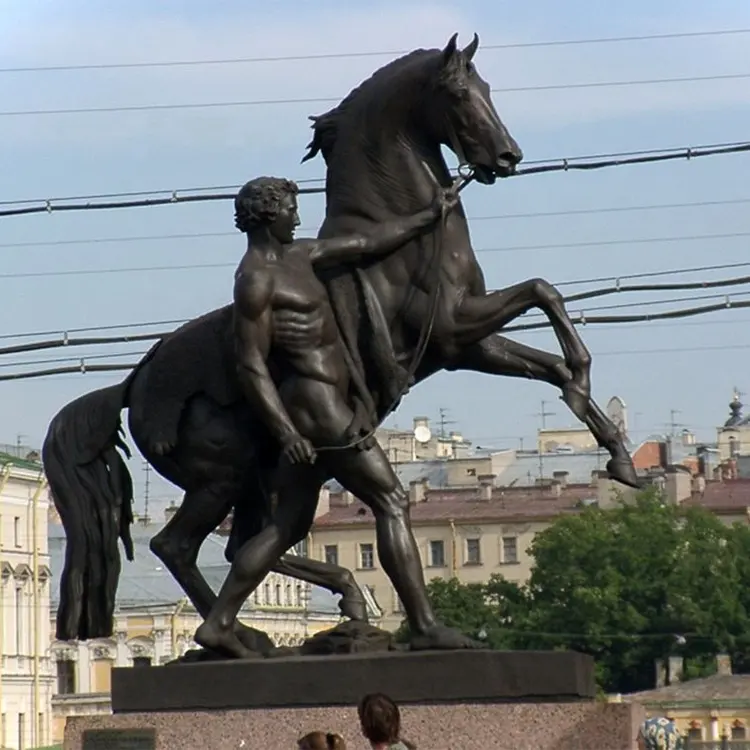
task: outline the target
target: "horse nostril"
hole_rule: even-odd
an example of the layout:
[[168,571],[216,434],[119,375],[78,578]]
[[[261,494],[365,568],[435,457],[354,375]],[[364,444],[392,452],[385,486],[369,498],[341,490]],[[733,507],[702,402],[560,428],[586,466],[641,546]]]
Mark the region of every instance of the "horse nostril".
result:
[[508,150],[501,153],[498,157],[498,163],[506,163],[509,165],[514,166],[518,164],[523,158],[523,154],[519,151],[512,151]]

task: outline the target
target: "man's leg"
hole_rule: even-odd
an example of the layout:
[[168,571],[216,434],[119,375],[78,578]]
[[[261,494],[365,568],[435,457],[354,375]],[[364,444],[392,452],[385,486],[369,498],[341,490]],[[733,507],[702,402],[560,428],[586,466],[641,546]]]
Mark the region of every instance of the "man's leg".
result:
[[411,528],[409,513],[408,496],[380,446],[376,445],[366,450],[351,449],[320,454],[331,472],[342,485],[370,507],[375,517],[378,554],[384,568],[403,604],[413,636],[412,649],[449,649],[483,647],[457,631],[443,626],[437,621],[427,595],[422,566],[417,546]]
[[242,605],[287,550],[307,535],[312,524],[323,478],[320,470],[317,466],[302,465],[294,466],[284,465],[279,467],[277,480],[274,484],[277,490],[278,501],[271,523],[239,548],[234,557],[230,571],[219,593],[215,604],[205,621],[197,630],[195,636],[196,643],[230,657],[249,658],[259,656],[245,647],[235,635],[233,625]]

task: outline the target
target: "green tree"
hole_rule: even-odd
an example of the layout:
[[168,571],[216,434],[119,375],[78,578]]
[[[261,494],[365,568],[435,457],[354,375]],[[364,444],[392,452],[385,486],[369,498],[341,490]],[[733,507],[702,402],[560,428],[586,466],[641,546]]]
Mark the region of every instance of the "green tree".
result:
[[574,516],[563,517],[535,538],[530,549],[536,560],[527,587],[527,612],[515,622],[526,648],[565,647],[592,654],[597,658],[600,680],[605,689],[627,692],[652,686],[655,660],[678,653],[695,660],[735,647],[736,639],[748,630],[747,614],[738,596],[743,577],[730,550],[732,532],[710,513],[698,508],[683,509],[664,503],[656,491],[641,492],[634,503],[608,510],[589,508]]

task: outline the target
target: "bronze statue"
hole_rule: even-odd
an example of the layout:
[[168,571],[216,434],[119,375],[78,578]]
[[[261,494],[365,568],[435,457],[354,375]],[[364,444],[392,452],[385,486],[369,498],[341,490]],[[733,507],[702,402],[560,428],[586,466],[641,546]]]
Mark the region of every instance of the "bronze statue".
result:
[[422,640],[444,645],[449,637],[456,647],[465,644],[465,637],[438,626],[426,594],[418,550],[408,523],[408,497],[380,445],[371,436],[377,424],[360,421],[355,413],[360,399],[351,381],[347,359],[326,290],[315,274],[315,269],[336,267],[343,263],[361,264],[393,252],[444,217],[459,202],[456,192],[440,190],[431,206],[409,216],[396,218],[367,227],[368,235],[353,233],[326,239],[294,239],[294,232],[299,223],[296,184],[288,180],[261,178],[246,183],[235,200],[236,226],[247,235],[247,250],[235,274],[233,319],[238,381],[246,399],[283,453],[269,486],[277,494],[268,525],[238,550],[214,608],[194,636],[197,644],[235,658],[251,655],[232,630],[241,605],[286,551],[307,537],[313,522],[319,487],[331,475],[371,507],[376,519],[379,556]]
[[[195,565],[199,546],[233,508],[234,518],[227,558],[268,527],[274,512],[274,485],[281,447],[244,397],[237,374],[231,304],[187,323],[155,345],[123,383],[87,394],[64,407],[52,421],[44,446],[45,467],[68,540],[57,625],[57,638],[92,638],[110,635],[120,560],[117,537],[123,538],[127,553],[132,485],[120,452],[120,410],[128,407],[130,432],[139,449],[161,475],[186,490],[182,506],[151,544],[203,617],[208,618],[217,599]],[[440,370],[465,370],[541,380],[559,388],[566,403],[612,455],[606,469],[615,480],[637,487],[635,468],[617,430],[590,396],[590,356],[567,314],[560,294],[543,279],[532,279],[489,294],[471,245],[467,220],[460,203],[444,219],[390,253],[358,265],[342,264],[318,271],[336,319],[359,412],[351,430],[366,435],[368,426],[380,423],[397,405],[409,386]],[[321,153],[326,162],[326,216],[319,239],[371,234],[387,222],[416,213],[432,202],[437,187],[451,188],[451,177],[440,148],[447,144],[481,184],[512,174],[523,155],[497,114],[487,85],[474,66],[478,37],[462,51],[453,37],[444,49],[417,50],[384,66],[325,115],[314,118],[314,136],[305,160]],[[271,568],[342,594],[341,611],[351,619],[367,619],[362,596],[349,570],[285,554]],[[511,341],[499,334],[504,325],[535,306],[547,314],[560,342],[563,357]],[[333,470],[333,452],[313,465],[318,474],[296,491],[292,506],[314,508],[320,486]],[[266,635],[234,623],[234,632],[247,650],[264,651],[271,645]],[[455,647],[455,638],[447,632],[444,638],[414,638],[414,648]],[[420,576],[406,577],[418,600],[424,587]],[[417,634],[426,624],[411,620]]]

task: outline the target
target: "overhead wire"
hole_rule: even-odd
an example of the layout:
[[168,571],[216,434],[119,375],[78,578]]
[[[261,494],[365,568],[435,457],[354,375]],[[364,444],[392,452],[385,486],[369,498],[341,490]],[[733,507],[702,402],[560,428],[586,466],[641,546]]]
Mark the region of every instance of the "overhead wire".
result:
[[[565,157],[545,162],[536,162],[534,166],[529,166],[517,170],[508,177],[520,177],[555,172],[587,171],[620,166],[652,163],[682,159],[689,160],[709,156],[736,154],[750,151],[750,142],[745,142],[666,149],[648,149],[630,152],[630,156],[616,154],[585,157]],[[40,199],[41,206],[24,206],[0,210],[0,217],[66,211],[129,208],[140,208],[189,202],[231,200],[235,199],[235,193],[227,193],[187,195],[177,195],[178,191],[173,191],[169,197],[99,202],[71,203],[60,205],[53,205],[52,199]],[[325,188],[302,188],[298,191],[303,194],[325,193]]]
[[[0,110],[0,117],[52,116],[133,112],[149,112],[206,109],[221,109],[237,107],[263,107],[305,104],[335,104],[344,97],[329,97],[295,97],[276,99],[238,100],[214,102],[182,102],[162,104],[116,105],[97,107],[79,107],[48,109],[14,110]],[[698,76],[607,81],[593,81],[558,84],[548,84],[493,88],[489,90],[494,94],[503,94],[576,90],[598,88],[677,84],[729,80],[744,80],[750,78],[750,73],[738,73],[718,74]]]
[[[0,69],[0,74],[90,70],[99,70],[180,67],[258,63],[268,63],[362,58],[384,56],[406,55],[410,50],[378,50],[376,51],[365,51],[292,55],[186,60],[146,61],[115,63],[91,63],[4,67]],[[706,30],[687,32],[673,32],[656,34],[627,35],[611,37],[601,37],[488,44],[481,44],[482,51],[539,48],[633,42],[738,35],[750,33],[748,28]]]
[[[658,210],[666,210],[750,204],[750,197],[738,198],[624,206],[609,206],[575,209],[568,209],[470,216],[466,217],[469,222],[516,220],[520,219],[590,215],[609,213],[623,213]],[[140,242],[203,239],[237,235],[237,231],[217,231],[213,232],[174,233],[151,235],[129,235],[124,236],[25,241],[0,243],[0,249],[70,246],[115,243],[135,243]],[[0,201],[0,205],[27,203],[30,201]],[[313,227],[300,227],[301,233],[318,231]],[[72,198],[52,200],[75,200]]]
[[[563,243],[547,243],[527,245],[511,245],[504,247],[491,247],[477,248],[473,251],[478,254],[501,253],[534,252],[620,246],[741,238],[750,237],[750,231],[694,235],[682,235],[640,238],[621,238],[605,240],[592,240]],[[10,279],[75,276],[106,275],[128,273],[152,273],[174,271],[204,270],[235,267],[237,262],[208,262],[206,263],[187,263],[121,267],[89,268],[12,272],[14,271],[0,273],[0,279]],[[205,234],[192,235],[201,239]],[[737,267],[734,263],[725,267]],[[563,282],[563,286],[574,282]]]

